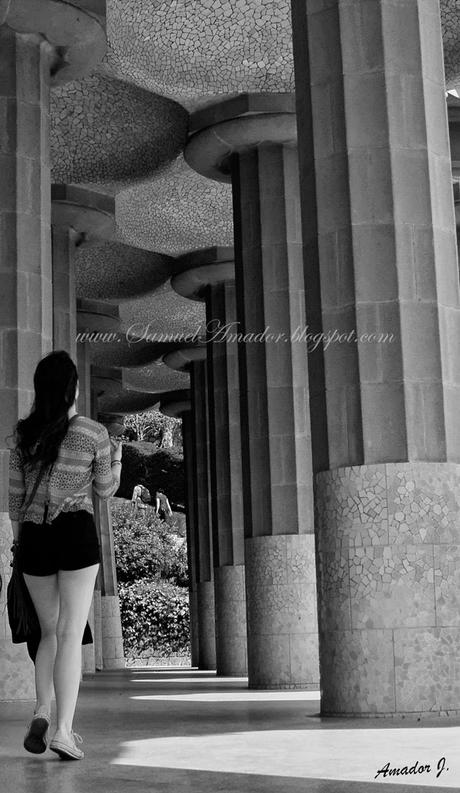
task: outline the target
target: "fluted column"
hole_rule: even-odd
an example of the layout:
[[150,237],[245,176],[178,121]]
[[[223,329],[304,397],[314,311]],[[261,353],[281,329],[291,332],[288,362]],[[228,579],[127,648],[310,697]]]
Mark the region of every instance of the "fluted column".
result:
[[315,548],[306,345],[294,339],[295,331],[305,325],[305,303],[294,104],[292,95],[246,95],[229,100],[197,112],[191,118],[191,136],[185,154],[188,163],[205,176],[218,180],[232,179],[235,235],[235,271],[238,329],[243,335],[239,345],[239,372],[246,585],[249,687],[258,688],[316,687],[319,681],[316,594]]
[[[8,438],[17,420],[30,410],[33,392],[32,376],[39,359],[52,349],[52,277],[50,211],[49,94],[51,81],[58,83],[77,76],[87,67],[77,60],[81,55],[91,69],[105,51],[105,35],[98,21],[67,3],[54,3],[38,0],[25,9],[18,3],[3,4],[0,31],[0,132],[0,160],[2,179],[0,206],[0,268],[2,285],[0,321],[0,345],[2,352],[0,391],[2,410],[0,422],[1,445],[0,454],[0,571],[4,584],[0,604],[0,699],[21,699],[33,696],[33,670],[24,645],[11,645],[5,606],[6,588],[10,572],[8,561],[12,534],[7,508],[9,443]],[[87,52],[82,36],[88,40],[92,53]]]
[[8,445],[6,440],[18,418],[30,411],[33,395],[33,372],[40,358],[52,349],[52,273],[51,266],[48,108],[49,94],[49,73],[52,54],[51,47],[37,36],[22,36],[5,27],[0,27],[0,69],[2,73],[0,88],[2,139],[0,158],[3,185],[0,198],[2,307],[0,318],[0,337],[2,353],[0,380],[0,394],[2,409],[0,421],[1,450],[1,480],[0,556],[4,563],[0,571],[4,584],[0,605],[1,620],[0,633],[0,699],[21,699],[33,696],[33,669],[28,659],[25,645],[12,646],[5,608],[6,586],[9,575],[9,551],[12,536],[8,512]]
[[52,249],[53,271],[53,349],[66,349],[75,361],[77,358],[77,341],[75,252],[78,247],[91,245],[95,240],[110,240],[114,233],[114,198],[97,195],[83,188],[54,184],[52,188]]
[[239,397],[237,344],[226,336],[226,327],[234,334],[236,330],[236,307],[234,281],[234,253],[232,248],[215,248],[188,254],[180,259],[181,273],[171,278],[171,285],[179,294],[190,299],[206,301],[208,395],[209,399],[210,475],[213,545],[216,637],[216,674],[223,676],[239,676],[247,674],[247,645],[246,602],[244,566],[244,548]]
[[197,579],[196,534],[197,528],[195,522],[196,510],[194,502],[195,489],[194,484],[193,439],[191,410],[182,415],[182,426],[186,491],[186,520],[187,542],[189,589],[191,663],[192,667],[198,667],[200,658],[199,649],[199,624]]
[[181,419],[184,456],[186,533],[189,591],[190,639],[191,663],[192,667],[199,667],[199,622],[197,582],[198,578],[197,563],[197,537],[194,478],[195,474],[194,463],[193,436],[190,390],[178,390],[161,396],[159,409],[164,415]]
[[195,361],[191,364],[192,428],[195,473],[194,478],[194,499],[196,536],[197,575],[198,641],[199,669],[216,669],[215,604],[213,574],[212,541],[212,519],[210,507],[209,436],[206,361]]
[[316,296],[316,305],[307,304],[307,321],[327,332],[352,333],[351,339],[326,346],[318,369],[316,415],[321,430],[315,458],[319,577],[320,662],[323,714],[459,713],[460,606],[456,574],[460,536],[460,417],[458,406],[460,391],[460,298],[439,5],[416,0],[394,3],[389,0],[317,3],[292,0],[306,276]]
[[65,229],[54,227],[52,232],[53,284],[53,345],[54,349],[66,350],[75,362],[77,353],[76,330],[76,303],[75,276],[73,258],[76,240],[78,239],[78,233],[71,229]]
[[[96,669],[117,669],[125,667],[125,663],[115,561],[110,499],[101,499],[94,494],[93,501],[95,521],[98,532],[101,554],[101,567],[97,578],[93,602],[94,622],[94,661]],[[78,299],[77,329],[79,336],[87,332],[107,332],[120,328],[117,307],[105,304],[101,301],[93,301]],[[78,342],[78,349],[80,369],[79,376],[84,378],[80,386],[84,392],[83,400],[85,405],[90,405],[91,418],[98,421],[98,387],[88,357],[91,342]],[[85,656],[85,671],[91,671],[92,655],[89,649]],[[120,374],[116,371],[115,375],[120,379]],[[111,375],[109,371],[101,374]]]

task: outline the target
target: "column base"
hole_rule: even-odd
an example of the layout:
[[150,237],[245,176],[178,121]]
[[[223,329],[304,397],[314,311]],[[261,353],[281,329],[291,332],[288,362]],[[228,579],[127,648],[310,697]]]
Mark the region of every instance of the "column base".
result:
[[189,602],[190,624],[190,637],[191,663],[192,667],[198,667],[199,663],[199,636],[198,613],[198,598],[196,589],[189,589]]
[[94,608],[94,640],[95,662],[96,671],[101,671],[103,668],[102,641],[102,617],[101,594],[100,589],[95,589],[93,598]]
[[218,676],[232,676],[239,677],[247,675],[247,647],[246,602],[244,565],[214,567],[216,631],[216,670]]
[[103,595],[101,598],[101,606],[102,648],[103,670],[114,669],[123,669],[126,665],[123,644],[120,613],[119,598],[117,595],[113,596]]
[[88,645],[83,645],[82,650],[82,673],[94,673],[96,670],[95,655],[95,626],[94,611],[95,613],[94,604],[94,595],[93,598],[88,618],[88,622],[90,626],[93,636],[93,643]]
[[12,543],[12,535],[11,524],[8,513],[0,513],[0,573],[3,585],[0,597],[0,701],[35,700],[34,666],[28,654],[26,644],[13,644],[11,640],[11,634],[8,620],[6,600],[7,588],[11,575],[10,561],[11,555],[10,550]]
[[248,631],[248,684],[250,689],[301,689],[311,690],[319,688],[318,642],[315,556],[315,541],[313,535],[280,535],[251,538],[245,540],[247,617]]
[[198,582],[197,585],[198,621],[199,633],[199,669],[206,670],[216,670],[216,664],[215,614],[214,581]]
[[456,715],[460,708],[460,465],[451,463],[412,462],[347,467],[318,473],[316,477],[319,579],[320,655],[322,695],[321,714],[334,716],[417,716]]

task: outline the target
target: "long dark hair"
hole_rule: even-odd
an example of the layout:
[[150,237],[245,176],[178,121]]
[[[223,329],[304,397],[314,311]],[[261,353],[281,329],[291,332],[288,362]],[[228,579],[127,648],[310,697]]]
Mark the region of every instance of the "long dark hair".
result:
[[68,411],[75,401],[78,376],[76,366],[67,352],[62,350],[49,353],[37,365],[34,376],[35,399],[29,416],[18,421],[15,430],[16,448],[21,451],[25,464],[34,465],[39,462],[44,466],[52,464],[57,458],[60,445],[67,432],[69,424]]

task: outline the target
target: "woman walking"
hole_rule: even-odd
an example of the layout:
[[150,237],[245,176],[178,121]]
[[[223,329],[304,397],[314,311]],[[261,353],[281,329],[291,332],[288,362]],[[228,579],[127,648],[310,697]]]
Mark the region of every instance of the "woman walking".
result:
[[15,447],[10,454],[9,511],[18,561],[37,613],[41,630],[41,638],[35,661],[36,707],[24,740],[26,751],[39,754],[47,749],[53,687],[56,701],[56,731],[48,747],[63,759],[80,759],[85,755],[75,743],[83,740],[72,730],[81,677],[81,642],[90,607],[100,559],[92,499],[93,491],[101,498],[111,497],[119,487],[121,467],[121,443],[110,441],[106,428],[101,424],[77,413],[78,376],[75,364],[65,351],[55,351],[39,361],[34,376],[35,399],[30,415],[16,424]]

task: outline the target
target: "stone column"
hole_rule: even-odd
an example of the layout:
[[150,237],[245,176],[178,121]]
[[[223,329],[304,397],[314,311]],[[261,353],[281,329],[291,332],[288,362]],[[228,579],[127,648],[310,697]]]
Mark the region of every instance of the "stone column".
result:
[[75,361],[77,360],[76,319],[76,281],[74,256],[77,247],[88,246],[98,239],[110,240],[113,236],[115,227],[114,218],[114,197],[104,197],[82,188],[63,185],[52,185],[52,248],[53,270],[53,337],[54,349],[66,349]]
[[[117,582],[113,541],[110,499],[100,499],[95,495],[93,501],[95,520],[99,537],[102,561],[96,584],[94,600],[95,628],[94,632],[95,644],[95,661],[96,669],[119,669],[125,667],[125,663]],[[102,302],[79,299],[77,303],[78,307],[78,333],[118,330],[119,322],[117,307],[108,305]],[[98,401],[97,394],[100,390],[95,381],[95,374],[92,374],[90,380],[90,392],[91,418],[98,421]],[[117,380],[121,380],[120,372],[99,372],[100,376],[105,375],[108,381],[117,385]],[[85,389],[85,403],[88,402],[88,384],[86,380]],[[86,368],[88,362],[82,361]],[[80,361],[84,357],[80,352]],[[111,380],[110,374],[116,379]]]
[[197,571],[197,533],[195,519],[194,457],[193,448],[191,404],[189,391],[170,392],[160,400],[160,412],[165,415],[182,419],[182,435],[183,439],[186,498],[186,532],[189,590],[190,635],[191,667],[199,667],[199,627],[197,582],[198,578]]
[[79,380],[79,389],[78,412],[82,415],[89,417],[93,415],[97,415],[97,411],[93,411],[91,405],[91,372],[90,349],[90,342],[82,342],[77,344],[77,365]]
[[[2,280],[2,307],[0,323],[1,370],[0,387],[2,414],[0,421],[0,573],[4,584],[0,604],[0,699],[20,699],[33,697],[33,670],[24,645],[12,645],[6,616],[5,601],[10,569],[11,528],[8,513],[8,468],[10,435],[17,420],[29,412],[33,397],[32,374],[40,358],[52,349],[52,278],[50,212],[49,93],[50,81],[61,82],[76,77],[81,71],[86,57],[91,69],[105,51],[105,35],[99,23],[85,12],[63,3],[41,2],[2,4],[0,35],[0,110],[0,161],[3,183],[0,205],[0,264]],[[85,37],[93,49],[92,53],[86,52]],[[66,49],[65,61],[60,57],[61,47]],[[76,62],[82,54],[83,62]]]
[[212,530],[210,510],[209,451],[208,412],[206,374],[206,362],[202,360],[191,363],[191,387],[193,423],[192,430],[195,475],[194,476],[194,498],[196,535],[197,575],[198,638],[199,669],[216,669],[215,609],[212,549]]
[[76,328],[76,306],[75,275],[73,261],[73,256],[78,233],[71,229],[65,229],[53,227],[52,234],[53,282],[53,347],[57,350],[66,350],[76,362],[77,357]]
[[236,302],[234,281],[208,287],[207,309],[208,329],[208,367],[210,407],[211,455],[211,478],[213,515],[214,569],[216,616],[216,639],[217,673],[223,676],[243,676],[248,674],[244,538],[241,439],[237,342],[220,339],[218,327],[236,326]]
[[234,253],[232,248],[216,248],[189,254],[180,260],[182,272],[171,279],[171,285],[181,295],[190,299],[206,301],[206,322],[208,330],[207,351],[207,370],[209,386],[210,422],[210,477],[213,539],[216,634],[216,662],[217,674],[223,676],[241,676],[247,674],[247,638],[244,563],[244,545],[238,369],[237,344],[226,337],[226,326],[234,334],[236,330],[236,307],[234,281]]
[[218,180],[232,179],[234,198],[235,258],[238,329],[245,336],[239,346],[239,367],[246,581],[249,687],[254,688],[274,688],[317,687],[319,681],[314,528],[306,346],[291,337],[305,322],[305,303],[300,224],[300,209],[294,105],[292,95],[248,95],[225,101],[196,113],[191,120],[192,135],[185,153],[188,163],[202,174]]
[[2,304],[0,336],[2,361],[0,378],[1,418],[1,502],[0,526],[3,591],[1,597],[0,656],[0,699],[33,698],[33,670],[24,645],[12,645],[6,614],[6,588],[9,578],[10,549],[12,536],[8,512],[8,439],[18,418],[26,415],[31,408],[33,397],[33,373],[40,358],[52,349],[52,278],[50,248],[49,146],[48,123],[49,75],[52,51],[48,44],[37,36],[22,36],[5,27],[0,27],[0,69],[2,73],[0,88],[2,139],[0,157],[3,186],[0,199]]
[[[433,714],[460,711],[460,617],[457,570],[460,544],[460,414],[457,407],[460,393],[460,298],[439,5],[422,2],[292,2],[296,71],[306,279],[313,284],[319,303],[311,311],[324,331],[354,332],[348,342],[329,344],[322,357],[324,375],[321,465],[315,464],[319,576],[320,658],[323,714],[356,715]],[[371,343],[367,333],[383,334]]]

